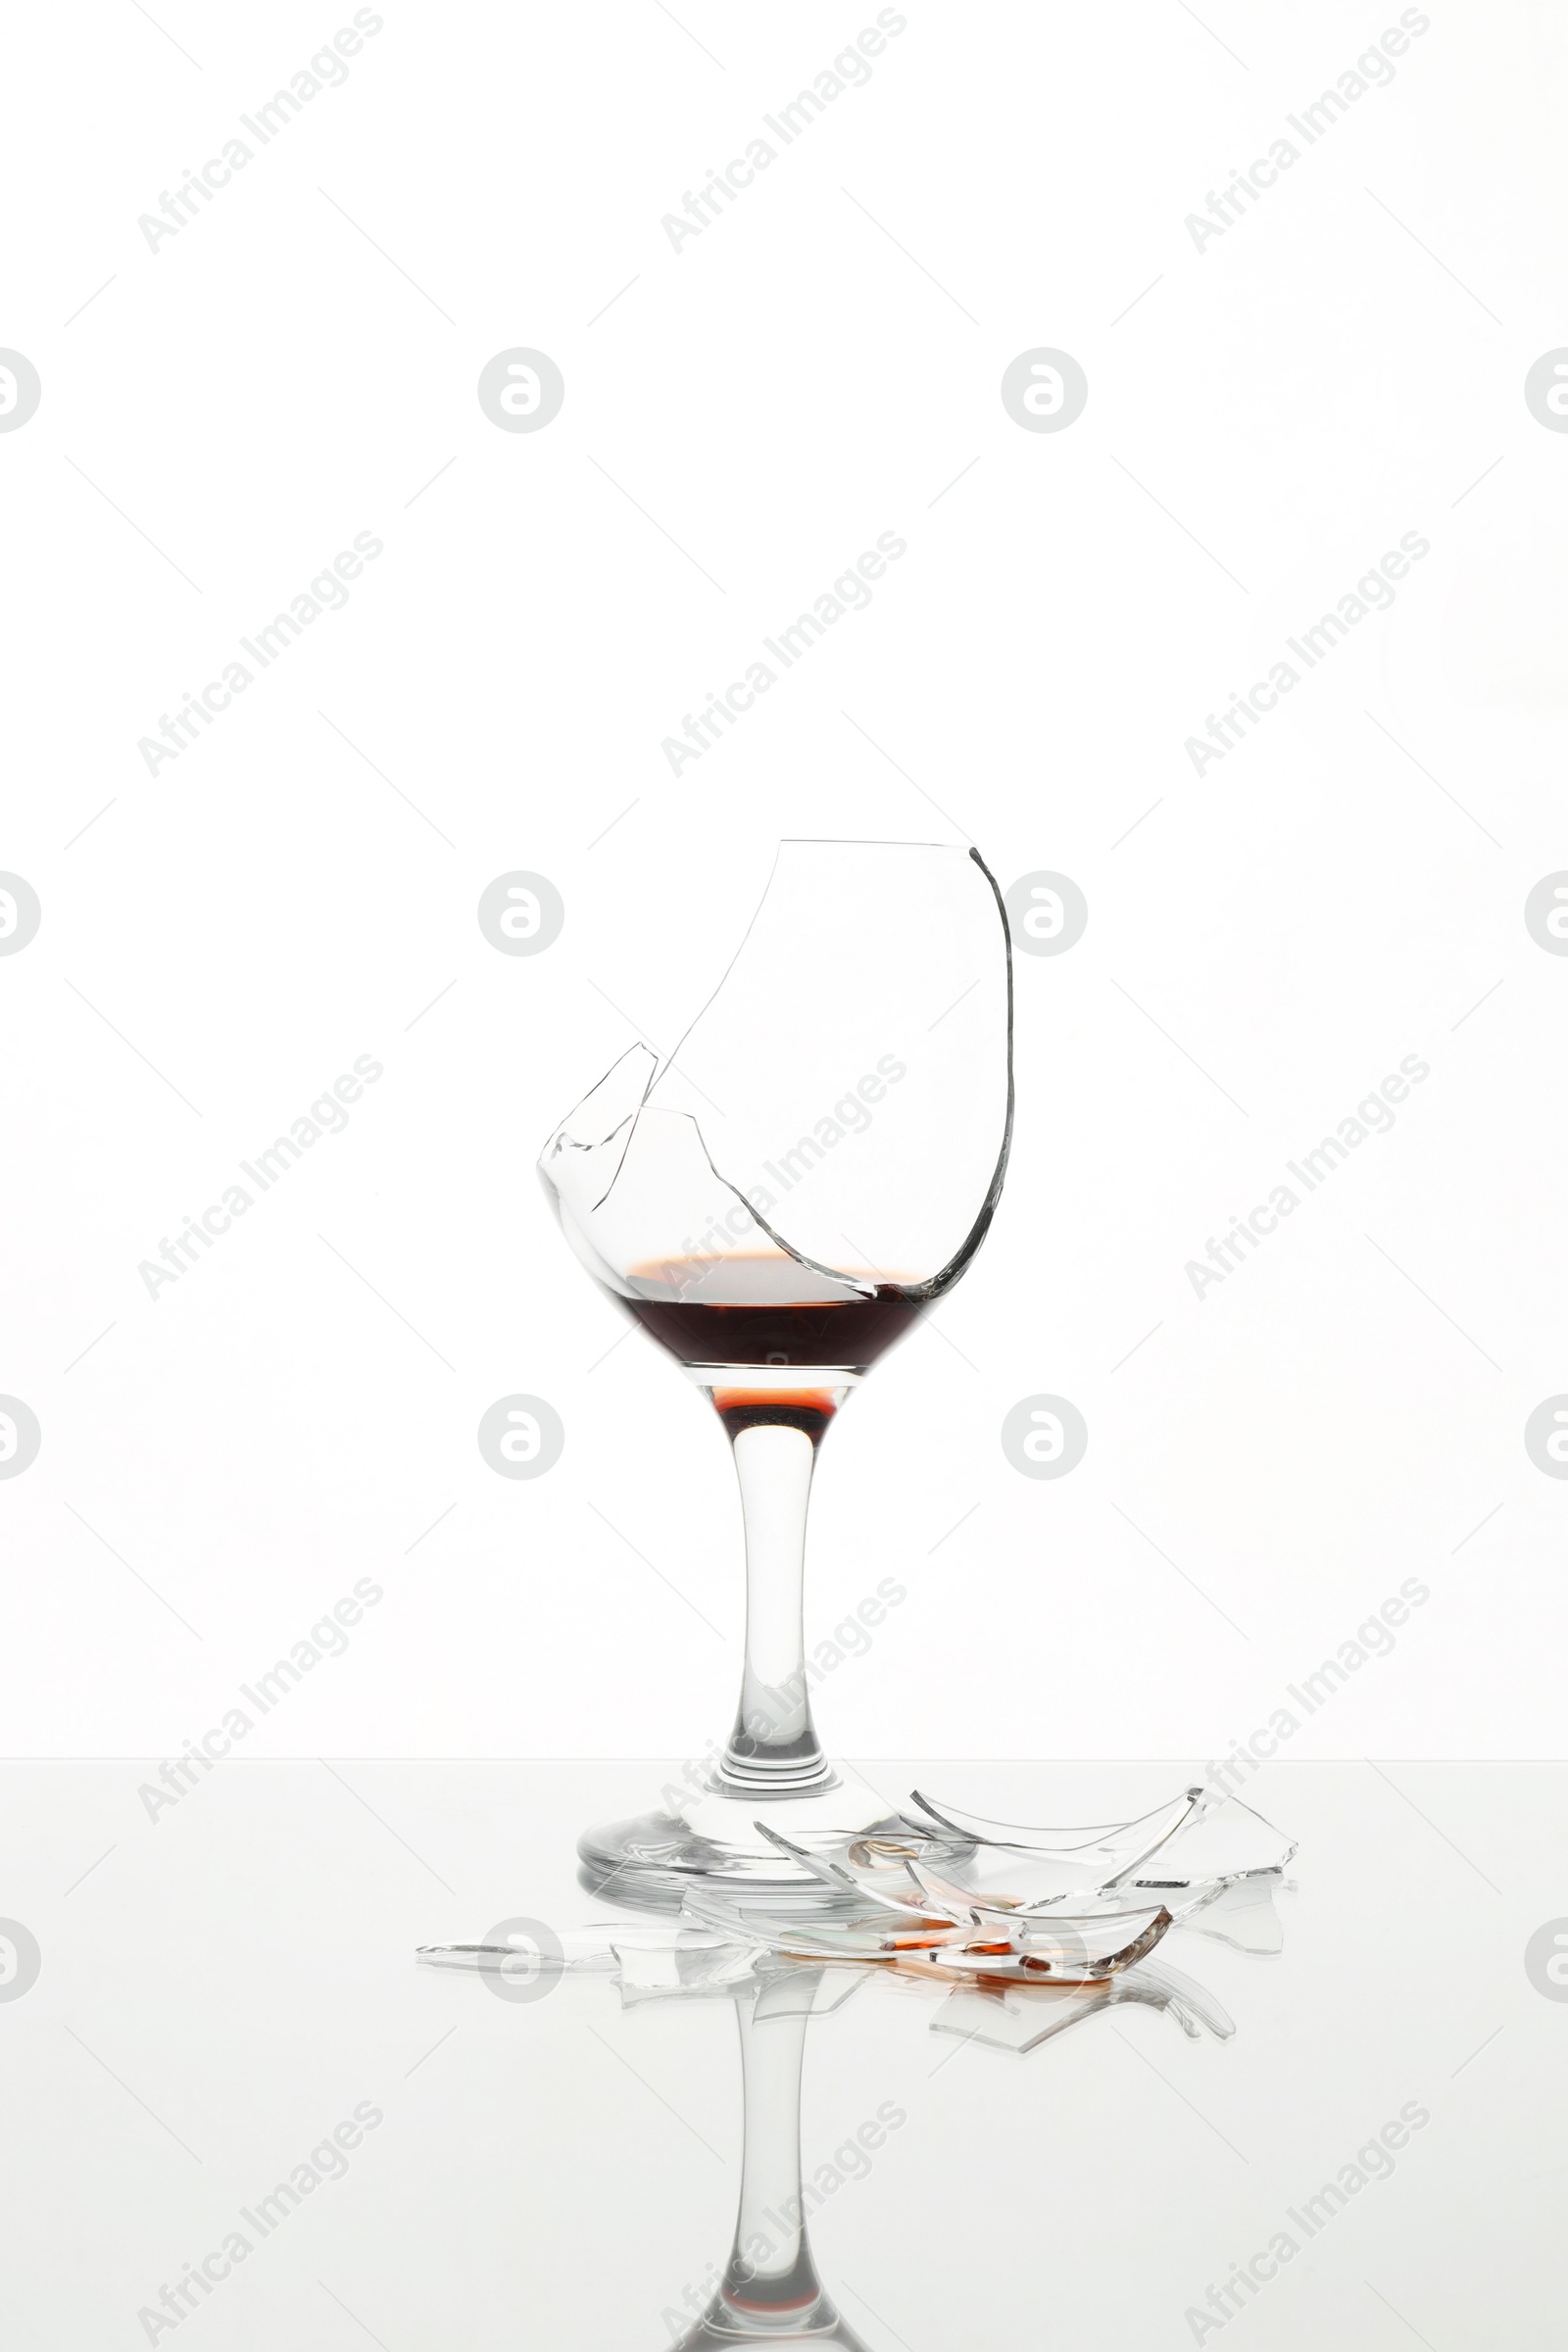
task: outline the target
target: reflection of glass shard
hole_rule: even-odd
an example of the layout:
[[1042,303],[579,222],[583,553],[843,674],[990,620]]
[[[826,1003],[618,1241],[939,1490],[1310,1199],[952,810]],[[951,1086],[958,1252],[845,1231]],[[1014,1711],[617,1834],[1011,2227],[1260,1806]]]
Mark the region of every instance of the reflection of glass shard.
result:
[[1090,2017],[1118,2005],[1137,2003],[1169,2013],[1189,2038],[1198,2039],[1203,2027],[1218,2039],[1228,2039],[1236,2031],[1231,2017],[1206,1989],[1162,1963],[1145,1962],[1094,1987],[1053,1989],[1045,1987],[998,1992],[960,1987],[953,1990],[930,2030],[1023,2055]]
[[1256,1955],[1272,1955],[1284,1950],[1284,1928],[1273,1903],[1276,1890],[1283,1883],[1278,1873],[1262,1872],[1180,1897],[1168,1897],[1178,1924],[1193,1933],[1231,1944],[1235,1948]]

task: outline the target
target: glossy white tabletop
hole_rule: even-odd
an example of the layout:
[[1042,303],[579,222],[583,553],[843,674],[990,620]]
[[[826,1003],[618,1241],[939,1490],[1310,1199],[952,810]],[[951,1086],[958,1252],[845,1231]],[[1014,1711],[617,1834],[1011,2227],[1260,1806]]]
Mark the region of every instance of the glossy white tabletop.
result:
[[[157,1768],[135,1763],[9,1765],[0,1776],[0,1908],[11,1952],[0,1993],[10,2342],[33,2352],[96,2352],[177,2339],[187,2352],[330,2352],[665,2347],[710,2290],[735,2227],[742,2122],[735,1998],[628,1997],[607,1978],[567,1978],[538,2000],[507,2002],[477,1977],[416,1967],[416,1944],[475,1937],[514,1916],[569,1928],[609,1913],[576,1886],[572,1843],[585,1822],[645,1805],[664,1775],[657,1765],[334,1762],[225,1764],[151,1820],[137,1790]],[[1285,1950],[1265,1959],[1180,1930],[1155,1954],[1229,2014],[1235,2034],[1188,2039],[1168,2009],[1132,2001],[1087,2015],[1023,2056],[941,2029],[942,1996],[876,1975],[806,2030],[801,2144],[816,2268],[847,2321],[875,2352],[964,2352],[983,2346],[1169,2347],[1460,2352],[1553,2340],[1559,2322],[1568,1990],[1548,1929],[1568,1930],[1568,1770],[1545,1766],[1348,1765],[1265,1767],[1246,1793],[1301,1845],[1279,1899]],[[1182,1766],[926,1767],[863,1765],[892,1797],[919,1784],[979,1807],[1025,1799],[1037,1818],[1103,1819],[1152,1803],[1191,1777]]]

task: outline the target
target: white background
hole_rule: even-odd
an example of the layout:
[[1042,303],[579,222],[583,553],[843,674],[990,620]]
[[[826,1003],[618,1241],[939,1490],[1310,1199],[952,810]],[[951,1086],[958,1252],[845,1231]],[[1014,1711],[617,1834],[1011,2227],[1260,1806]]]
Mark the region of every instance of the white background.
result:
[[[1560,18],[1542,6],[1432,7],[1430,28],[1241,221],[1198,251],[1184,221],[1398,19],[1392,6],[944,7],[910,4],[906,31],[717,221],[674,252],[661,223],[876,15],[614,0],[589,11],[391,5],[351,68],[156,254],[136,225],[352,13],[97,4],[18,26],[0,168],[13,233],[0,336],[42,374],[38,414],[0,443],[8,694],[0,861],[39,892],[42,928],[0,971],[8,1133],[0,1386],[39,1416],[39,1458],[0,1488],[0,1701],[14,1753],[136,1755],[176,1750],[367,1575],[384,1599],[250,1739],[246,1752],[612,1756],[697,1751],[727,1728],[740,1662],[739,1516],[721,1434],[673,1366],[618,1327],[557,1235],[530,1166],[548,1130],[638,1030],[666,1045],[733,946],[784,832],[975,840],[1003,882],[1049,867],[1086,892],[1090,927],[1066,956],[1018,958],[1018,1132],[1002,1213],[967,1281],[856,1398],[820,1462],[808,1600],[813,1640],[891,1573],[909,1598],[817,1700],[828,1742],[851,1755],[1219,1757],[1411,1576],[1432,1597],[1292,1742],[1293,1755],[1559,1754],[1567,1491],[1525,1455],[1525,1415],[1568,1385],[1562,1204],[1565,960],[1526,934],[1525,893],[1568,858],[1562,775],[1564,439],[1526,410],[1526,368],[1565,340]],[[672,778],[660,743],[886,530],[908,554],[718,748]],[[1243,747],[1196,777],[1183,744],[1408,531],[1432,552]],[[1410,1054],[1431,1078],[1242,1269],[1199,1300],[1182,1269]],[[193,747],[150,777],[136,744],[364,530],[384,555]],[[364,1054],[383,1080],[187,1275],[150,1299],[139,1264]],[[535,1483],[495,1477],[474,1444],[480,1412],[514,1390],[552,1399],[567,1429],[563,1461]],[[1037,1391],[1070,1396],[1089,1421],[1088,1457],[1059,1482],[1020,1478],[1000,1449],[1003,1414]],[[566,903],[563,937],[534,958],[496,954],[474,919],[483,886],[513,867],[548,874]],[[567,397],[543,432],[498,431],[474,396],[484,362],[517,344],[555,357]],[[1091,394],[1067,431],[1020,431],[998,395],[1006,363],[1041,344],[1077,357]]]

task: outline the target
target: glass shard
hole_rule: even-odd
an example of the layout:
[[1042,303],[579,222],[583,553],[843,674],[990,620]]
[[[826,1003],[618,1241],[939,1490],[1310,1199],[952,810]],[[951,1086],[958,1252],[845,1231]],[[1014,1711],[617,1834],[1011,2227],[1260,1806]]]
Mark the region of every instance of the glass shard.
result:
[[[697,1875],[684,1886],[678,1919],[609,1923],[564,1936],[557,1968],[606,1969],[617,1976],[625,1999],[731,1989],[765,1981],[776,1987],[793,1974],[885,1972],[892,1980],[967,1986],[991,1996],[1096,1989],[1124,1982],[1175,2011],[1184,2031],[1229,2032],[1223,2012],[1173,1971],[1152,1974],[1148,1956],[1171,1931],[1186,1929],[1260,1956],[1281,1950],[1284,1935],[1272,1900],[1296,1845],[1241,1801],[1190,1790],[1134,1822],[1069,1830],[988,1823],[916,1795],[907,1814],[873,1835],[813,1833],[808,1844],[759,1826],[763,1837],[801,1863],[804,1891],[755,1893]],[[432,1964],[502,1969],[518,1957],[505,1945],[469,1945],[419,1953]],[[1023,2047],[1061,2028],[1057,2018],[1004,2045]]]

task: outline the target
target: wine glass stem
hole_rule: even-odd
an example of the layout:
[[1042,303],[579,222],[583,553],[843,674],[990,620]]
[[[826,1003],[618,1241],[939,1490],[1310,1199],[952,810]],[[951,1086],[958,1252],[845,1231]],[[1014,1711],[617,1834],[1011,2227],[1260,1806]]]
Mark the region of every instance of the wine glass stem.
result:
[[831,1777],[811,1721],[804,1646],[803,1596],[805,1534],[815,1448],[813,1439],[798,1427],[760,1423],[738,1431],[732,1440],[744,1519],[747,1572],[747,1634],[743,1687],[736,1722],[720,1769],[720,1781],[750,1792],[785,1794],[825,1784]]

